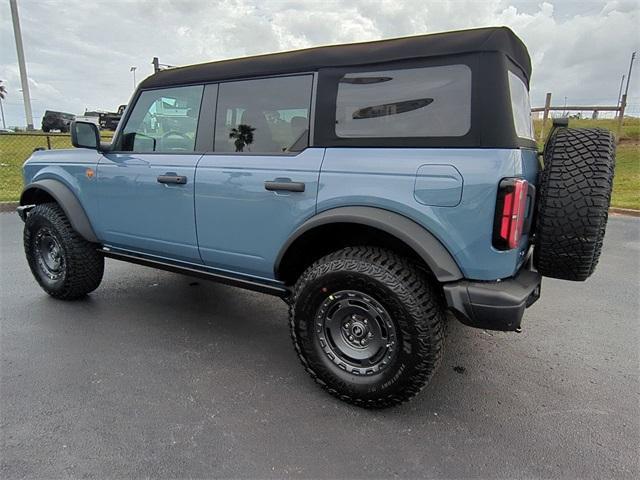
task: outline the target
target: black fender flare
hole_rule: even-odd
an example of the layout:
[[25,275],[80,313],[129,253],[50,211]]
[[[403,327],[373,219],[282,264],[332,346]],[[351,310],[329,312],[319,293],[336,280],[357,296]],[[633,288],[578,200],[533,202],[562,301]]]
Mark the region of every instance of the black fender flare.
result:
[[28,184],[24,189],[21,195],[20,202],[20,206],[27,206],[35,203],[33,199],[38,190],[44,191],[58,203],[67,217],[73,229],[86,240],[93,243],[98,243],[99,241],[84,209],[75,195],[65,184],[60,181],[52,179],[44,179]]
[[426,229],[407,217],[390,211],[373,207],[354,206],[350,207],[340,207],[324,211],[307,220],[291,235],[278,254],[275,264],[275,273],[277,279],[281,268],[281,263],[288,250],[295,242],[299,238],[307,232],[319,226],[334,223],[342,223],[361,224],[381,230],[393,236],[402,241],[416,252],[424,260],[439,282],[450,282],[462,279],[463,275],[454,258],[438,239]]

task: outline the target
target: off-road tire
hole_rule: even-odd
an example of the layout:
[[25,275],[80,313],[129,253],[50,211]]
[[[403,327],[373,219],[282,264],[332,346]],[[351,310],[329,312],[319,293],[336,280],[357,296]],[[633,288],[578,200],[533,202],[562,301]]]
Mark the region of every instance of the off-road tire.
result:
[[[96,289],[101,282],[104,270],[104,258],[98,253],[96,245],[87,241],[74,231],[62,209],[56,203],[46,203],[35,206],[29,213],[26,219],[23,238],[26,257],[33,275],[43,289],[50,295],[58,299],[71,300],[82,297]],[[42,255],[37,251],[39,247],[39,235],[41,239],[46,231],[46,236],[59,247],[60,273],[56,273],[53,278],[47,275],[47,268],[43,265]]]
[[540,176],[534,258],[534,265],[543,276],[574,281],[584,281],[594,272],[602,249],[610,202],[615,162],[615,140],[610,132],[600,129],[588,129],[560,128],[555,130],[546,145],[544,155],[544,167]]
[[[290,331],[295,349],[303,366],[313,379],[326,391],[344,401],[366,408],[386,408],[408,400],[427,385],[441,362],[443,352],[445,319],[442,294],[423,272],[406,259],[390,251],[379,248],[362,246],[346,248],[327,255],[308,267],[296,283],[290,303]],[[377,301],[388,313],[397,331],[395,357],[386,367],[374,373],[361,372],[357,375],[340,366],[327,355],[319,340],[319,313],[324,300],[345,290],[362,292]]]

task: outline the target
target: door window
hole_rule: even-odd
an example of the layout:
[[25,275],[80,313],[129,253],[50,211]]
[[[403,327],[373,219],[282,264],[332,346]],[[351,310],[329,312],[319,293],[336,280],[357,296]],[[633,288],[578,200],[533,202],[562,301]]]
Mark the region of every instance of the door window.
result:
[[194,151],[199,113],[203,91],[203,86],[187,86],[181,87],[143,91],[139,97],[123,130],[121,151],[173,153]]
[[221,83],[219,87],[215,134],[215,152],[252,153],[276,153],[301,151],[308,146],[309,132],[309,116],[311,99],[312,75],[294,76]]

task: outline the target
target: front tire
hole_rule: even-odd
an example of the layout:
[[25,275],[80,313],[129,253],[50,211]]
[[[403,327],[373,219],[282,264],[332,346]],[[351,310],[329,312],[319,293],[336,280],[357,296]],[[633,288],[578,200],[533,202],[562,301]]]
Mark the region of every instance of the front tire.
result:
[[56,203],[47,203],[35,206],[27,216],[24,231],[24,245],[26,257],[33,275],[43,289],[50,295],[58,299],[71,300],[82,297],[96,289],[101,282],[104,270],[104,259],[97,251],[97,246],[85,240],[74,231],[61,208]]
[[294,346],[304,367],[314,380],[331,394],[349,403],[368,408],[382,408],[396,405],[413,397],[429,382],[441,362],[444,339],[444,310],[441,295],[425,274],[406,259],[386,250],[372,247],[349,247],[323,257],[307,269],[296,283],[290,309],[290,327]]

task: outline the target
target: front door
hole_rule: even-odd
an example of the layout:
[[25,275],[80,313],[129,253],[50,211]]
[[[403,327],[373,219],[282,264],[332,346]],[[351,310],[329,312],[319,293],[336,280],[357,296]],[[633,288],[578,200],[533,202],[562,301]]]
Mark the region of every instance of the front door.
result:
[[214,152],[204,155],[198,164],[195,194],[195,202],[198,236],[201,257],[206,265],[238,273],[273,279],[274,262],[280,249],[297,226],[315,213],[319,173],[324,152],[323,148],[308,148],[313,77],[310,74],[223,83],[219,85],[215,130]]
[[100,237],[106,245],[177,260],[201,263],[197,245],[194,210],[194,193],[196,164],[203,154],[196,152],[196,134],[200,107],[204,86],[188,86],[145,91],[140,94],[118,140],[115,152],[105,154],[99,161],[97,171],[99,215],[97,228]]

